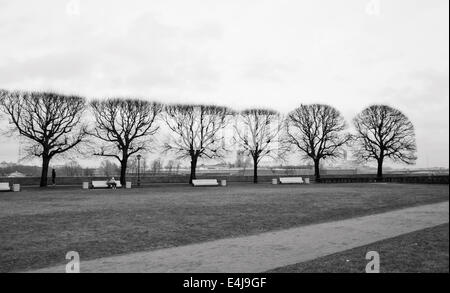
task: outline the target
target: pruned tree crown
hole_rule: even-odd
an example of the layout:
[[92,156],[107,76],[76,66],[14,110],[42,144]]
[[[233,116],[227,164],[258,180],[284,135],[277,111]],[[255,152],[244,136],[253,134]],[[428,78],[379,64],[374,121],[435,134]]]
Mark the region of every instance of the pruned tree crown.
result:
[[340,149],[347,144],[351,139],[351,135],[342,132],[348,127],[344,119],[338,110],[331,106],[320,104],[314,104],[310,105],[302,105],[296,109],[289,113],[287,121],[287,142],[297,147],[304,152],[305,157],[315,160],[324,159],[328,157],[337,157],[341,155]]
[[158,131],[159,127],[155,122],[163,107],[158,103],[135,99],[110,98],[103,100],[93,100],[90,104],[94,114],[96,125],[91,134],[95,137],[107,143],[101,147],[100,152],[96,152],[95,155],[114,157],[120,161],[126,158],[136,153],[147,150],[151,140],[151,136]]
[[282,150],[278,140],[283,124],[281,115],[276,111],[268,109],[246,109],[239,113],[236,125],[234,127],[236,138],[235,136],[235,141],[241,149],[259,163],[264,157],[269,156],[273,158],[278,157],[283,153],[278,151]]
[[233,111],[226,107],[210,105],[189,105],[178,104],[174,105],[169,105],[165,107],[165,115],[164,119],[168,127],[173,133],[164,144],[165,151],[171,151],[177,154],[179,158],[190,157],[203,157],[212,158],[222,156],[225,149],[223,142],[223,134],[221,131],[229,124],[230,117],[234,115]]
[[410,121],[401,111],[386,105],[372,105],[364,110],[352,120],[356,129],[356,133],[355,156],[364,161],[373,159],[382,161],[385,157],[390,159],[408,164],[413,164],[417,158],[416,155],[416,147],[414,127]]
[[86,137],[86,126],[80,123],[85,107],[85,99],[78,96],[67,96],[52,92],[25,92],[19,91],[9,92],[3,91],[0,100],[0,105],[3,112],[8,116],[10,124],[13,126],[11,130],[16,131],[21,135],[33,142],[27,150],[28,154],[40,157],[43,156],[51,157],[68,151],[77,146]]

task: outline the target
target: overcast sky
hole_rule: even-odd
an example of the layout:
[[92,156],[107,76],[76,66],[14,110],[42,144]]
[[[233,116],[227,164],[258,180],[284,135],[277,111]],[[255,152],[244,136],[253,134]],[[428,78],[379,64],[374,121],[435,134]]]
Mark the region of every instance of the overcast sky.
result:
[[[418,167],[449,166],[449,77],[448,0],[308,0],[254,0],[218,1],[210,0],[114,1],[74,0],[34,1],[0,0],[0,88],[13,89],[45,89],[83,95],[89,98],[111,96],[136,96],[168,102],[218,103],[239,109],[263,105],[286,113],[302,103],[318,102],[331,104],[340,110],[349,122],[358,111],[373,103],[386,103],[403,111],[415,124],[418,147]],[[0,161],[17,161],[17,142],[2,137],[0,144]]]

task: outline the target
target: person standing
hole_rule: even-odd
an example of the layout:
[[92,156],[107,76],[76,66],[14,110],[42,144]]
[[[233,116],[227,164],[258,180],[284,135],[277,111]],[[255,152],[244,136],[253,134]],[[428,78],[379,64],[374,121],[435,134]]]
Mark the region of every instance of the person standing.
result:
[[56,183],[56,172],[54,168],[52,168],[52,184],[55,185]]

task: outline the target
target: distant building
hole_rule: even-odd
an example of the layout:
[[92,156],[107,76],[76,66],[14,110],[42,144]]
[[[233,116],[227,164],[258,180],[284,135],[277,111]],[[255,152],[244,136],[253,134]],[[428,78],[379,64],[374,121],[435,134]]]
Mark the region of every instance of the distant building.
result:
[[10,178],[26,177],[26,175],[20,172],[16,171],[14,172],[13,172],[8,175],[6,176]]

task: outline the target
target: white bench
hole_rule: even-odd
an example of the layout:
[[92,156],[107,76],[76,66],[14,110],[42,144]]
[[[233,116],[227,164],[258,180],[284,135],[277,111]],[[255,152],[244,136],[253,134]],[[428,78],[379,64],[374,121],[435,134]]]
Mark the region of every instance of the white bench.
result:
[[302,178],[303,177],[281,177],[280,179],[280,183],[283,184],[303,184],[304,182]]
[[214,179],[193,179],[192,182],[193,186],[217,186],[219,185],[218,180]]
[[11,191],[11,188],[9,183],[7,182],[0,182],[0,191]]
[[[108,184],[108,181],[104,180],[106,181],[92,181],[91,184],[92,188],[110,188]],[[121,188],[122,186],[120,182],[121,181],[116,181],[116,188]]]

